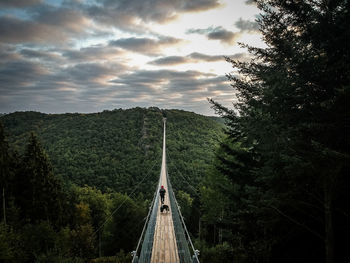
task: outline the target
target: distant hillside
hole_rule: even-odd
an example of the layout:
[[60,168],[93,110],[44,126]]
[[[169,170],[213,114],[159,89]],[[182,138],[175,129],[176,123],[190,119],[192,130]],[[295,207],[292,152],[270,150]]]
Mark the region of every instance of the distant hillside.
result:
[[[35,112],[17,112],[0,117],[1,121],[4,125],[10,144],[16,147],[18,151],[22,152],[31,130],[37,134],[48,154],[53,165],[55,173],[67,183],[71,182],[81,185],[95,186],[105,191],[109,189],[114,191],[130,193],[138,183],[142,182],[140,187],[145,194],[151,194],[149,188],[153,190],[159,174],[161,158],[162,134],[162,118],[164,114],[167,118],[167,130],[168,170],[174,187],[192,192],[188,184],[197,185],[203,176],[214,155],[216,145],[223,135],[223,123],[217,118],[203,116],[189,112],[177,110],[161,110],[157,108],[136,108],[125,110],[121,109],[90,114],[46,114]],[[147,179],[141,182],[148,175]]]

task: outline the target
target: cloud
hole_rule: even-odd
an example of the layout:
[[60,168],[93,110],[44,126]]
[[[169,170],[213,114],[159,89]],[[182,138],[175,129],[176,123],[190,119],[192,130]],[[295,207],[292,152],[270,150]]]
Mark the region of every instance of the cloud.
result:
[[191,62],[191,59],[189,57],[177,56],[166,56],[168,57],[163,57],[150,62],[149,64],[158,65],[175,65],[189,63]]
[[24,43],[47,44],[63,44],[68,40],[74,38],[78,38],[82,36],[86,36],[89,32],[87,30],[89,24],[88,20],[75,11],[65,10],[57,10],[45,15],[40,14],[34,18],[38,20],[25,20],[10,16],[4,16],[0,17],[0,36],[1,34],[0,42],[7,43],[19,43],[24,44]]
[[187,71],[157,70],[150,71],[146,70],[140,70],[134,72],[122,75],[112,81],[115,85],[110,95],[106,100],[105,104],[114,103],[123,105],[148,106],[157,106],[163,108],[174,108],[200,112],[208,114],[212,114],[207,101],[207,97],[217,98],[223,92],[226,94],[234,94],[225,76],[218,76],[214,74],[210,74],[197,71]]
[[22,20],[14,17],[0,17],[0,36],[1,34],[0,42],[7,43],[29,43],[27,42],[36,43],[42,43],[49,42],[53,43],[66,38],[63,33],[57,30],[53,30],[48,26],[31,21]]
[[1,44],[0,42],[0,62],[4,63],[10,61],[8,62],[19,60],[21,56],[17,53],[14,47],[5,44]]
[[103,60],[110,61],[117,58],[121,59],[120,58],[125,52],[118,48],[112,46],[104,45],[94,45],[96,46],[91,46],[83,48],[77,49],[73,49],[61,50],[63,56],[69,60],[70,61],[78,62],[81,61],[86,61],[84,62],[91,61],[105,61]]
[[[211,97],[217,98],[222,93],[228,94],[231,89],[225,77],[197,71],[188,71],[156,70],[152,71],[142,70],[132,72],[125,66],[119,64],[99,63],[82,63],[72,66],[59,68],[54,72],[49,72],[39,63],[24,61],[19,61],[16,63],[4,64],[0,65],[0,85],[1,89],[0,104],[0,110],[4,111],[15,110],[38,110],[48,112],[64,112],[66,108],[69,111],[88,112],[114,108],[139,106],[148,107],[152,106],[178,108],[210,114],[209,108],[206,98]],[[30,54],[26,49],[21,53]]]
[[107,85],[111,78],[115,78],[118,74],[122,74],[127,68],[126,66],[116,63],[82,63],[69,67],[65,68],[57,74],[58,79],[61,80],[70,81],[76,84],[80,84],[88,86],[91,85],[88,83],[98,83],[102,85]]
[[85,31],[92,26],[91,19],[85,16],[81,11],[72,9],[64,8],[62,7],[60,8],[44,5],[39,8],[33,11],[33,20],[40,24],[43,24],[49,26],[58,28],[66,32],[75,33],[80,33]]
[[4,15],[0,16],[0,42],[4,43],[39,44],[48,44],[53,45],[57,43],[61,45],[70,40],[77,39],[84,37],[91,36],[105,35],[108,33],[100,29],[94,24],[92,20],[88,17],[80,10],[71,9],[60,6],[61,7],[52,6],[45,4],[41,4],[34,7],[20,9],[21,15],[15,12],[11,15]]
[[211,40],[218,40],[224,44],[228,44],[230,45],[234,44],[241,35],[241,33],[235,33],[231,31],[229,31],[220,26],[215,28],[211,27],[204,29],[191,29],[187,30],[188,35],[189,34],[193,34],[194,33],[206,35],[207,38]]
[[42,77],[48,74],[48,71],[38,63],[34,63],[29,61],[23,60],[17,60],[9,62],[0,64],[0,88],[2,94],[5,90],[13,92],[16,88],[20,87],[24,88],[38,81]]
[[112,81],[112,82],[121,86],[136,87],[143,91],[147,91],[159,93],[178,92],[184,93],[198,92],[205,89],[208,85],[219,82],[224,80],[220,77],[218,78],[215,74],[205,73],[197,71],[183,71],[161,70],[145,71],[147,70],[141,70],[132,73],[121,75],[116,79]]
[[[224,56],[220,54],[220,44],[217,50],[220,55],[211,55],[195,52],[190,45],[184,49],[178,47],[187,42],[183,39],[179,39],[175,32],[168,32],[169,36],[160,35],[163,31],[152,26],[160,23],[164,24],[186,13],[193,13],[218,8],[222,1],[218,0],[102,0],[97,1],[63,0],[58,1],[20,0],[0,0],[0,46],[0,109],[4,111],[13,110],[37,110],[49,112],[75,111],[88,112],[119,107],[146,106],[171,107],[207,112],[208,107],[207,97],[219,97],[223,94],[230,94],[230,86],[224,77],[197,71],[185,71],[165,70],[158,66],[169,66],[181,64],[224,61]],[[234,44],[240,32],[234,33],[223,27],[210,27],[202,29],[192,29],[191,33],[200,34],[211,40],[217,40],[227,44]],[[153,66],[142,64],[149,59],[130,52],[151,56],[155,59],[150,62]],[[233,54],[230,58],[243,59],[247,58],[242,54]],[[238,26],[249,28],[243,19]],[[152,68],[157,70],[138,70],[139,68],[146,69]],[[180,50],[187,50],[184,57]]]
[[259,32],[259,27],[258,23],[254,21],[254,22],[247,20],[243,20],[241,17],[235,24],[241,31],[242,32],[248,32],[255,33]]
[[245,3],[245,4],[250,5],[254,5],[256,2],[256,0],[246,0]]
[[207,55],[200,53],[195,52],[185,56],[171,56],[163,57],[152,61],[148,64],[158,65],[163,66],[163,65],[167,66],[183,64],[189,63],[208,62],[224,61],[224,56],[213,56]]
[[0,7],[4,7],[17,8],[26,7],[34,5],[39,4],[43,1],[41,0],[1,0],[0,3]]
[[224,56],[221,55],[215,56],[208,55],[200,53],[194,52],[189,55],[192,59],[199,62],[202,61],[211,62],[220,61],[224,60]]
[[124,38],[116,40],[110,41],[109,44],[110,46],[114,46],[122,48],[126,50],[149,55],[158,55],[162,53],[162,49],[168,47],[177,45],[183,41],[183,40],[171,37],[164,37],[159,39],[143,38],[137,38],[131,37],[133,38]]
[[51,61],[53,60],[56,62],[61,59],[61,56],[59,54],[52,52],[43,50],[39,50],[31,49],[24,48],[19,51],[20,54],[25,57],[31,59],[36,59],[47,60]]
[[[14,62],[0,64],[0,109],[4,111],[15,110],[43,110],[47,112],[61,112],[67,109],[70,111],[93,111],[99,104],[101,106],[100,110],[106,107],[102,104],[98,103],[104,96],[108,96],[111,86],[110,80],[117,77],[118,74],[124,74],[127,67],[116,63],[82,63],[67,67],[66,65],[58,66],[53,70],[48,71],[40,62],[34,62],[26,60],[21,60]],[[33,55],[25,49],[22,53]]]
[[188,34],[192,34],[196,33],[199,34],[203,34],[207,35],[208,34],[214,30],[216,29],[212,27],[208,27],[210,28],[202,29],[189,29],[185,32]]
[[215,40],[219,40],[223,43],[230,44],[234,44],[240,35],[239,33],[234,33],[225,29],[221,27],[217,27],[216,29],[211,32],[207,35],[208,39]]
[[241,62],[247,62],[251,60],[252,58],[252,56],[248,53],[238,53],[228,56],[230,58],[234,60],[237,60]]
[[112,0],[105,0],[96,5],[92,5],[85,7],[89,15],[100,22],[133,31],[138,30],[135,26],[143,27],[143,23],[154,22],[161,23],[165,23],[175,19],[182,13],[193,12],[198,12],[216,8],[220,6],[220,1],[216,0],[190,0],[192,1],[184,0],[145,0],[141,1],[137,0],[122,0],[118,1]]

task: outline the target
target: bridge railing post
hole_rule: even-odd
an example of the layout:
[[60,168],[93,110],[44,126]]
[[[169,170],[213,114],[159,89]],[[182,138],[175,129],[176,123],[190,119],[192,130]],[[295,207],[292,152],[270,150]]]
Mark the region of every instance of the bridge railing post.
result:
[[199,263],[198,257],[199,255],[199,250],[195,250],[194,253],[194,255],[192,257],[192,263]]
[[132,261],[132,263],[138,263],[138,256],[136,255],[137,253],[137,251],[132,251],[131,253],[133,258]]

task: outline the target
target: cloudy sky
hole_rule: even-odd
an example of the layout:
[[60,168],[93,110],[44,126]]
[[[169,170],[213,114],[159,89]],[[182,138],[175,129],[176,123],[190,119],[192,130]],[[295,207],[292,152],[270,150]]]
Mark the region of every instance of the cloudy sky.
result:
[[0,0],[0,113],[29,110],[51,113],[80,112],[95,112],[117,108],[146,107],[173,108],[187,110],[206,115],[214,115],[206,98],[212,98],[228,106],[233,103],[234,91],[226,80],[225,74],[232,71],[231,65],[225,62],[224,56],[244,60],[250,59],[246,51],[238,46],[238,41],[260,47],[262,44],[255,20],[260,10],[248,0],[47,0]]

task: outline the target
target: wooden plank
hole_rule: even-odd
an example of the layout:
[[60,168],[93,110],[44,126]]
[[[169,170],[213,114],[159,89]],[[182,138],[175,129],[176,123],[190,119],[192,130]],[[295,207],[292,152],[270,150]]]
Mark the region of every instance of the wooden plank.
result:
[[[163,185],[166,190],[165,198],[164,203],[169,206],[169,212],[165,212],[161,213],[159,208],[157,213],[157,219],[155,229],[152,251],[151,259],[151,263],[179,263],[178,251],[177,246],[174,228],[172,216],[172,209],[171,205],[169,201],[169,197],[167,181],[166,174],[166,148],[165,144],[166,140],[165,119],[164,120],[163,148],[162,165],[160,179],[160,185]],[[160,208],[161,203],[159,199],[159,206]]]
[[[168,187],[166,179],[166,173],[164,168],[161,173],[161,185],[163,185],[166,190],[165,198],[164,203],[168,205],[170,211],[161,213],[158,208],[156,225],[155,229],[153,246],[152,250],[151,263],[176,263],[180,262],[179,260],[176,241],[171,210],[172,209],[171,205],[169,201]],[[161,204],[159,200],[159,208]]]

